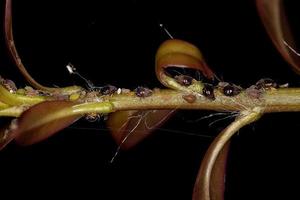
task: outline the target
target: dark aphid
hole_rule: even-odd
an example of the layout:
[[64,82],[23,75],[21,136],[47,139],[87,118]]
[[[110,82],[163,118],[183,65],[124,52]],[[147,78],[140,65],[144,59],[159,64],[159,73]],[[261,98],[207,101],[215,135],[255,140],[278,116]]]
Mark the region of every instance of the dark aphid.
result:
[[269,78],[262,78],[264,79],[260,79],[255,85],[257,89],[267,89],[274,88],[278,88],[278,84],[273,80]]
[[202,94],[206,97],[211,100],[215,100],[214,89],[213,85],[211,84],[204,84],[204,86],[202,90]]
[[229,84],[223,87],[223,94],[226,96],[234,96],[238,95],[241,91],[241,88],[237,86],[232,84]]
[[136,95],[136,96],[144,98],[145,97],[151,96],[153,92],[152,91],[151,89],[144,87],[137,87],[134,91]]
[[196,100],[196,96],[192,94],[186,94],[188,95],[183,95],[182,97],[186,102],[190,103],[194,103]]
[[178,84],[179,83],[181,85],[186,86],[190,86],[192,84],[193,78],[189,76],[185,75],[176,75],[174,78]]
[[100,93],[103,95],[110,95],[116,92],[117,91],[117,87],[116,87],[112,85],[106,85],[102,87],[100,87]]

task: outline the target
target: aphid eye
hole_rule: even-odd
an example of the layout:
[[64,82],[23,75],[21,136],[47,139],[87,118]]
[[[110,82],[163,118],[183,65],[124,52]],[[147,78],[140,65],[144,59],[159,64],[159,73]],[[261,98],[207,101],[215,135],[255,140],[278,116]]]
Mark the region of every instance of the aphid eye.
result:
[[151,89],[144,87],[137,87],[134,91],[136,95],[136,96],[144,98],[145,97],[151,96],[153,92],[152,91]]
[[204,84],[203,91],[202,89],[202,94],[206,97],[211,100],[215,100],[214,92],[214,88],[213,85],[209,84]]
[[185,75],[178,75],[174,77],[174,78],[178,84],[179,83],[181,85],[186,86],[190,86],[192,84],[193,78],[189,76]]
[[116,87],[112,85],[107,85],[100,88],[100,93],[103,95],[108,95],[112,94],[117,91],[117,87]]
[[269,78],[263,78],[265,79],[260,79],[255,85],[257,89],[267,89],[274,88],[278,88],[278,84],[273,80]]

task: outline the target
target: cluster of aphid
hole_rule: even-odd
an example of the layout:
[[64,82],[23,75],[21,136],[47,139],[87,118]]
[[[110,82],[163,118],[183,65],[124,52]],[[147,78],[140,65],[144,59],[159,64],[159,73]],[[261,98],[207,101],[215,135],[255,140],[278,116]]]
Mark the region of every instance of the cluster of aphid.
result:
[[[243,88],[239,86],[232,83],[231,83],[220,81],[217,83],[207,80],[209,81],[207,81],[203,83],[202,95],[211,100],[215,100],[215,95],[214,90],[217,89],[222,92],[225,96],[231,97],[240,94],[243,89]],[[280,86],[273,80],[269,78],[264,78],[259,80],[256,84],[251,86],[245,90],[248,96],[252,98],[259,98],[265,90],[276,89],[280,87],[286,87],[286,85],[280,85]],[[178,83],[183,86],[190,86],[193,82],[193,77],[186,75],[177,75],[173,77],[176,81]],[[189,102],[193,102],[191,101],[191,97],[190,95],[186,95],[182,97]]]

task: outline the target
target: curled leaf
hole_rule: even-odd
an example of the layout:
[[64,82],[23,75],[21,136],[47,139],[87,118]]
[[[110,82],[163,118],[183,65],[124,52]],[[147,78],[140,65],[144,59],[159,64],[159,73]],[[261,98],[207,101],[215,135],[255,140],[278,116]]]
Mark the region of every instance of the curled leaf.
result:
[[248,124],[252,123],[260,118],[262,114],[262,108],[256,107],[251,110],[246,110],[241,113],[239,117],[236,118],[234,122],[233,122],[217,136],[209,147],[204,157],[199,170],[194,188],[193,196],[193,200],[224,200],[224,196],[225,178],[224,180],[226,163],[229,145],[228,143],[233,135],[241,128]]
[[157,77],[162,84],[170,88],[170,84],[165,80],[165,69],[169,67],[187,68],[201,71],[207,79],[214,79],[214,74],[211,70],[206,64],[200,51],[197,47],[185,41],[176,39],[168,40],[161,44],[156,54],[156,64],[155,68]]
[[256,0],[256,4],[258,12],[265,27],[272,41],[280,53],[284,58],[299,75],[300,73],[300,56],[296,49],[295,43],[285,12],[283,2],[282,0]]
[[119,111],[111,114],[107,122],[109,128],[111,132],[113,137],[117,143],[123,149],[129,149],[137,144],[145,138],[153,131],[165,122],[172,114],[176,110],[146,110],[144,111],[131,110],[127,111]]

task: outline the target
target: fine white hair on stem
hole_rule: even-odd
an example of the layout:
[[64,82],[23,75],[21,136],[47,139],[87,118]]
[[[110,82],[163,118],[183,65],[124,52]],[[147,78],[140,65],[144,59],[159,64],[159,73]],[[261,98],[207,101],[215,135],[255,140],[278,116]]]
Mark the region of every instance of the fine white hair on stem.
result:
[[285,41],[283,41],[284,45],[286,45],[295,55],[300,56],[300,53],[299,53],[293,48]]
[[129,133],[126,135],[118,146],[118,147],[115,153],[110,161],[110,163],[113,163],[116,157],[120,151],[121,147],[131,134],[138,126],[141,121],[143,118],[144,117],[141,117],[136,124],[133,129],[131,129]]
[[90,89],[94,89],[95,87],[93,83],[89,80],[82,76],[76,69],[73,64],[69,63],[66,65],[66,67],[67,69],[70,74],[72,74],[76,75],[81,78],[81,79],[85,81],[85,82],[88,86]]
[[159,25],[162,29],[170,38],[170,39],[174,39],[174,38],[166,28],[164,25],[165,24],[160,23]]
[[210,127],[214,124],[218,122],[222,121],[226,119],[230,119],[231,118],[236,117],[240,114],[239,113],[235,113],[237,114],[234,114],[224,117],[220,119],[217,119],[210,123],[209,124],[208,126]]

